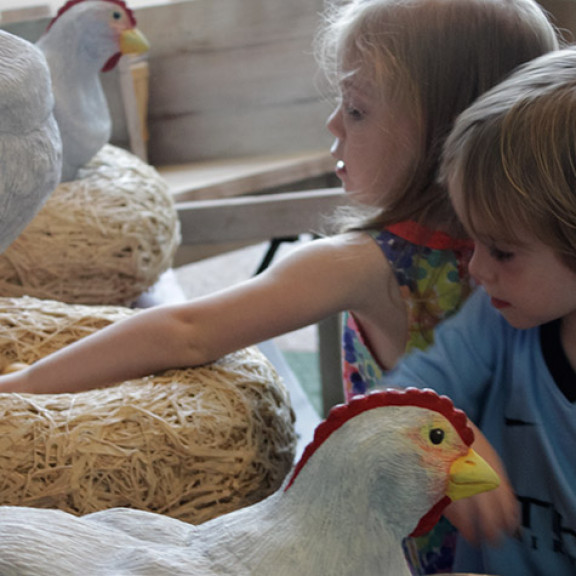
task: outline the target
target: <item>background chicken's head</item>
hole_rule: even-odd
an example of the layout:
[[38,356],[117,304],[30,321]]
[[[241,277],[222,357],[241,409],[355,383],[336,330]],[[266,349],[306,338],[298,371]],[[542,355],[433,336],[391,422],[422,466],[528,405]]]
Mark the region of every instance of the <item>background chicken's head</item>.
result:
[[76,37],[74,49],[80,48],[89,53],[89,60],[101,62],[100,71],[108,71],[115,67],[122,54],[137,53],[145,52],[149,47],[148,42],[136,27],[136,20],[134,14],[123,0],[69,0],[58,11],[56,15],[47,27],[46,34],[62,35],[72,43],[71,35],[80,34],[82,38]]

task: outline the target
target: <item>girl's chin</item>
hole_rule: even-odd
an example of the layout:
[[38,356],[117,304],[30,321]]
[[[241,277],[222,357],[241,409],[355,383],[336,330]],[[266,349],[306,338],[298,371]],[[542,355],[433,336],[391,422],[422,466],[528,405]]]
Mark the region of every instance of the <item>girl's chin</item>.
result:
[[345,187],[344,189],[348,198],[355,203],[366,207],[375,208],[380,208],[379,202],[375,201],[373,195],[369,194],[369,193],[356,190],[350,190]]

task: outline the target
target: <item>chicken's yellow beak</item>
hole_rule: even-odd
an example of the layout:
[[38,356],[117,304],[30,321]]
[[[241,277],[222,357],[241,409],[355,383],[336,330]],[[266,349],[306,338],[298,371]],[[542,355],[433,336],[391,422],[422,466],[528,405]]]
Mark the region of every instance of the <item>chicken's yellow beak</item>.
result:
[[479,493],[495,489],[500,485],[500,478],[490,465],[479,455],[474,450],[470,449],[468,453],[455,461],[450,468],[449,481],[447,496],[453,501],[472,496]]
[[150,44],[144,35],[136,28],[132,28],[122,32],[120,36],[120,50],[122,54],[140,54],[146,52],[150,49]]

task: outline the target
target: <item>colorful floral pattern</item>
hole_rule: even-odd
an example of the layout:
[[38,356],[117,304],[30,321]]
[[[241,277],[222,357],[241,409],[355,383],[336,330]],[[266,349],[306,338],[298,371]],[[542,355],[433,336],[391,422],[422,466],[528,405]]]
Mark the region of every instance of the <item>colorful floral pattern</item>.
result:
[[425,535],[415,538],[407,538],[403,543],[405,555],[413,575],[418,576],[433,574],[446,574],[452,572],[457,539],[457,531],[447,519],[442,517],[432,531]]
[[[436,324],[457,310],[471,291],[471,283],[467,271],[467,264],[472,252],[472,245],[469,241],[456,240],[443,233],[431,231],[413,222],[405,222],[394,225],[383,231],[370,233],[393,268],[404,300],[407,305],[409,317],[409,334],[406,351],[426,348],[433,341],[433,330]],[[343,372],[346,399],[350,399],[354,394],[363,394],[375,388],[383,373],[383,369],[372,355],[352,314],[345,312],[343,323]]]

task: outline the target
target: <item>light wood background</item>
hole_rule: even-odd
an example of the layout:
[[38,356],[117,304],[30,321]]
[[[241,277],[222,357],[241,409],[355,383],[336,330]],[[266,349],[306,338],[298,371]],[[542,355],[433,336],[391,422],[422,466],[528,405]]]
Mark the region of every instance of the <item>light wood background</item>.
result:
[[[153,165],[174,164],[235,157],[296,152],[328,148],[331,139],[324,125],[332,104],[326,99],[312,51],[312,39],[320,20],[324,0],[189,0],[152,7],[143,7],[135,10],[138,26],[150,41],[151,47],[148,57],[150,75],[148,160]],[[115,123],[112,142],[128,148],[128,137],[122,104],[117,70],[101,75]],[[49,20],[45,18],[2,26],[9,31],[35,42],[43,32]]]

